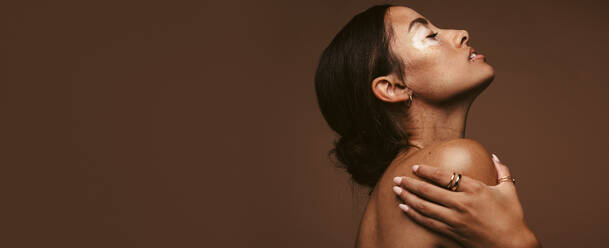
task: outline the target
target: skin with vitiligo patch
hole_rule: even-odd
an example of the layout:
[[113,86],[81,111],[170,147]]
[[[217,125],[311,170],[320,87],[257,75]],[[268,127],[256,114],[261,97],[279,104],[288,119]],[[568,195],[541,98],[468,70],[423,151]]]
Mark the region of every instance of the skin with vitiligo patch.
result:
[[429,32],[430,31],[426,28],[420,28],[416,30],[414,35],[413,35],[411,40],[413,48],[417,49],[423,52],[427,50],[430,46],[439,45],[440,41],[436,39],[432,40],[428,39],[425,39]]
[[377,77],[371,83],[372,90],[376,97],[384,102],[405,103],[414,98],[410,106],[404,105],[402,118],[397,120],[407,135],[409,146],[400,151],[378,182],[371,195],[361,222],[357,240],[357,247],[461,247],[456,242],[417,224],[409,218],[397,207],[400,202],[392,190],[394,176],[413,176],[411,166],[418,163],[458,170],[467,175],[486,183],[494,183],[497,176],[489,153],[477,142],[463,138],[467,113],[471,104],[479,93],[493,80],[494,69],[483,61],[475,62],[468,61],[470,48],[468,44],[469,36],[466,30],[444,29],[434,26],[428,19],[426,24],[416,22],[410,27],[411,22],[424,16],[409,8],[395,5],[388,10],[386,20],[393,29],[394,36],[390,43],[390,49],[404,61],[404,81],[394,74]]

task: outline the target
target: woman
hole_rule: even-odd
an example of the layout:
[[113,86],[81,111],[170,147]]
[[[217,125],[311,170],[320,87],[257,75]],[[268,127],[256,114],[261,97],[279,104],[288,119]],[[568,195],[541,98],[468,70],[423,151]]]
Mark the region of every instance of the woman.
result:
[[360,226],[357,243],[359,247],[539,247],[536,238],[526,225],[514,186],[510,181],[497,184],[500,177],[509,179],[509,171],[495,159],[477,142],[463,138],[467,114],[470,106],[478,94],[486,88],[494,78],[494,68],[486,63],[484,56],[476,52],[468,45],[469,35],[465,30],[442,29],[435,26],[414,10],[403,6],[381,5],[372,7],[356,16],[342,28],[322,54],[315,78],[316,91],[321,112],[331,128],[340,136],[332,152],[356,182],[372,189]]

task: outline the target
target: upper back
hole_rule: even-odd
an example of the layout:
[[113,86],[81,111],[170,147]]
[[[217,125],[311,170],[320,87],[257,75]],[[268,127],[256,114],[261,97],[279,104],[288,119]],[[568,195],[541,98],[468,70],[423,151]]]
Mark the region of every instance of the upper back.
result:
[[399,156],[389,165],[373,191],[361,221],[356,247],[461,247],[460,245],[448,238],[427,229],[414,222],[397,207],[401,202],[392,190],[394,184],[392,180],[394,176],[401,176],[418,177],[412,173],[412,165],[423,164],[460,172],[464,175],[481,181],[489,185],[496,185],[497,174],[490,155],[486,149],[476,141],[465,139],[456,139],[432,145],[417,151],[408,152],[405,156]]

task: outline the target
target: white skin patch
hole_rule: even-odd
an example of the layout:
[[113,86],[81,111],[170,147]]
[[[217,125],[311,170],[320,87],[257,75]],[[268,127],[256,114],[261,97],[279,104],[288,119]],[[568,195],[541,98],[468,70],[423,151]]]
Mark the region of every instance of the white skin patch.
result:
[[414,28],[416,29],[415,33],[412,37],[413,45],[413,47],[419,50],[424,50],[429,47],[435,45],[439,44],[440,42],[438,37],[426,37],[428,36],[432,34],[433,34],[430,30],[424,27],[420,27],[418,28]]

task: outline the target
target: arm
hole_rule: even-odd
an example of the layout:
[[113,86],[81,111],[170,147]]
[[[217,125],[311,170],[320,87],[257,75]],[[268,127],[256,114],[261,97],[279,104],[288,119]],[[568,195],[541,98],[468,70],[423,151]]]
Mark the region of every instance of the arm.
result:
[[394,184],[392,180],[394,176],[406,176],[417,177],[410,168],[416,164],[428,164],[438,168],[461,171],[465,174],[490,184],[496,181],[497,175],[489,153],[477,142],[466,139],[456,139],[423,149],[396,166],[393,170],[388,170],[378,186],[378,198],[377,214],[379,218],[379,226],[377,231],[383,244],[381,247],[434,247],[438,246],[449,247],[460,247],[460,245],[451,238],[443,234],[418,223],[404,216],[404,212],[397,208],[398,204],[402,203],[392,190]]
[[[491,186],[466,176],[462,176],[458,189],[454,192],[438,186],[446,184],[450,179],[452,171],[421,165],[412,167],[415,174],[431,181],[436,185],[412,178],[404,177],[396,177],[394,182],[408,190],[403,190],[399,187],[395,187],[395,193],[399,195],[409,207],[403,204],[399,206],[416,222],[449,236],[463,245],[471,247],[541,247],[541,245],[526,224],[521,206],[513,183],[504,181],[498,184]],[[494,164],[499,178],[510,175],[509,169],[494,156]]]

